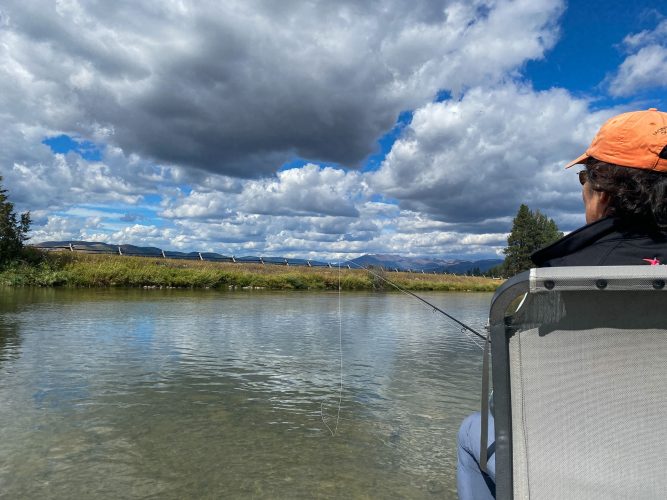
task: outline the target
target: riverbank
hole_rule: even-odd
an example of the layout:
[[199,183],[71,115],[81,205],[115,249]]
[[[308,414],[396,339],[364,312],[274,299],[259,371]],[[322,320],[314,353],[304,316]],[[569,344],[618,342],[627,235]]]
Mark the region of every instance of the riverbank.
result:
[[378,270],[370,271],[344,268],[304,267],[235,263],[223,263],[120,256],[61,253],[49,253],[34,259],[32,263],[18,264],[0,272],[0,286],[96,287],[136,287],[189,288],[303,290],[337,290],[339,285],[344,290],[393,290],[392,286],[387,284],[380,276],[385,277],[403,288],[410,290],[473,291],[494,291],[502,282],[491,278],[399,272],[388,273]]

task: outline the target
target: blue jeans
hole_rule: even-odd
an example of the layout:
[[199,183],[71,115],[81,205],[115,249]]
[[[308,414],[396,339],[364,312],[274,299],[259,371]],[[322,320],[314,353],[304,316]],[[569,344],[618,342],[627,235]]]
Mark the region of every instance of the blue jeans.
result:
[[[460,427],[458,438],[457,490],[460,500],[486,500],[495,498],[495,452],[488,458],[487,469],[487,474],[483,473],[479,467],[481,431],[481,414],[477,412],[465,418]],[[489,413],[488,432],[488,443],[495,443],[494,421],[493,416]]]

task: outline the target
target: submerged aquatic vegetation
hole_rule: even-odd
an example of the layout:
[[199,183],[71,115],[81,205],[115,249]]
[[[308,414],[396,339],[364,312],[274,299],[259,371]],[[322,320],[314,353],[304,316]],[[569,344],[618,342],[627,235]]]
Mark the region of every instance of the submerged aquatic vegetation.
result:
[[[339,286],[344,290],[392,290],[391,286],[381,287],[374,275],[362,269],[288,266],[248,263],[228,263],[107,255],[64,253],[45,253],[38,259],[33,258],[28,262],[20,262],[0,271],[0,285],[11,286],[124,287],[165,287],[186,288],[318,290],[337,290]],[[387,278],[406,290],[466,291],[494,291],[501,282],[490,278],[398,272],[386,272]]]

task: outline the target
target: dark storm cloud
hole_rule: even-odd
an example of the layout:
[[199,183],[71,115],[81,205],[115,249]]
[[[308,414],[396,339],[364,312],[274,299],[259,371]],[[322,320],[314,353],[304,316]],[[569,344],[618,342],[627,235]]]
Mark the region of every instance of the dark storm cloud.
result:
[[[358,167],[376,147],[378,138],[393,126],[399,113],[430,100],[440,88],[457,90],[476,83],[497,79],[527,58],[538,58],[554,40],[552,21],[562,9],[560,1],[516,2],[419,1],[407,3],[395,1],[355,2],[281,2],[244,0],[222,2],[99,3],[16,1],[3,6],[9,77],[22,75],[8,87],[19,92],[41,86],[33,104],[13,105],[16,118],[91,139],[100,128],[111,131],[104,141],[162,164],[175,164],[243,178],[259,177],[275,172],[283,162],[298,157]],[[521,25],[520,34],[508,28],[507,23]]]

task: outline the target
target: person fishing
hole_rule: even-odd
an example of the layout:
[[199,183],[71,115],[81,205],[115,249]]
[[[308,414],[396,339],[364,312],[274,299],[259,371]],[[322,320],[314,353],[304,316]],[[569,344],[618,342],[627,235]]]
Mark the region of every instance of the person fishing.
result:
[[[667,265],[667,113],[652,108],[647,110],[624,113],[611,118],[601,127],[586,152],[565,166],[584,165],[583,169],[578,172],[587,224],[552,244],[533,253],[530,258],[537,267],[632,265]],[[467,417],[460,426],[458,438],[457,488],[460,500],[480,500],[495,498],[495,447],[493,410],[491,405],[488,427],[487,471],[480,470],[481,414],[477,412]]]

